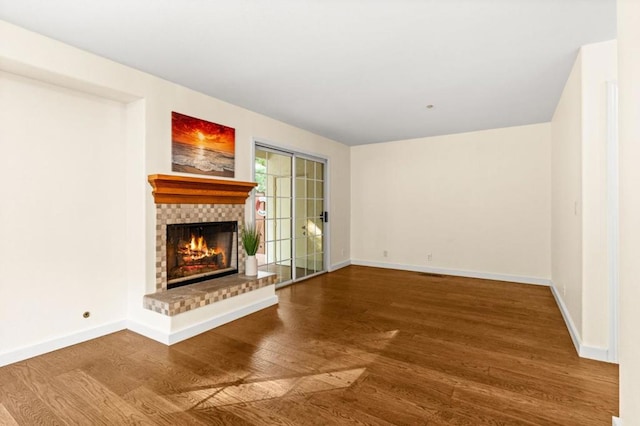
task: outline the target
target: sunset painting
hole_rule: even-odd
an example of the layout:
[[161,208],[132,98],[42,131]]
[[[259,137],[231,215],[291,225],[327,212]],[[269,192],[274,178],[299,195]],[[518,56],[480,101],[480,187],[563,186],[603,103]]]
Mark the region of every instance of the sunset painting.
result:
[[181,114],[176,112],[172,112],[172,171],[179,172],[228,177],[235,177],[235,129],[225,126]]

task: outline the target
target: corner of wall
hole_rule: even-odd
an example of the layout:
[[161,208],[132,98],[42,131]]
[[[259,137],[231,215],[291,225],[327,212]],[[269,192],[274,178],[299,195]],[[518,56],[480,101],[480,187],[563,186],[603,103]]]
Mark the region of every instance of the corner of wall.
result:
[[550,287],[554,298],[562,316],[577,354],[582,358],[584,358],[606,362],[610,362],[609,357],[609,353],[608,348],[594,347],[583,344],[581,336],[571,317],[571,315],[565,304],[563,299],[553,282]]

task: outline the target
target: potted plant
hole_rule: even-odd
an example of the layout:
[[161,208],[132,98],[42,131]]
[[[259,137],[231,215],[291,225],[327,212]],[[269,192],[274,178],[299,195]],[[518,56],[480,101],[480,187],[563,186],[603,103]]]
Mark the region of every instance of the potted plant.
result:
[[260,245],[260,233],[255,224],[245,224],[245,225],[241,232],[241,238],[244,249],[247,254],[247,258],[245,264],[245,275],[250,276],[257,276],[257,263],[256,254]]

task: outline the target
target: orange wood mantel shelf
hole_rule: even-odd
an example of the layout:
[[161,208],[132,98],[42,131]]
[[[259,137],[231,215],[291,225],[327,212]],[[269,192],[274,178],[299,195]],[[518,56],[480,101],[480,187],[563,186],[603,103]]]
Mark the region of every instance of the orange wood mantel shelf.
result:
[[170,175],[155,174],[149,175],[148,180],[153,189],[152,193],[156,204],[244,204],[249,195],[249,193],[258,183],[252,182],[199,178]]

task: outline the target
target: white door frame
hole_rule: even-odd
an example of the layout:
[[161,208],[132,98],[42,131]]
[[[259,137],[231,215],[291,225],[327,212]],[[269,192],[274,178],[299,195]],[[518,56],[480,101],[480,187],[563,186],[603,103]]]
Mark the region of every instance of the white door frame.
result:
[[609,298],[609,335],[608,362],[618,363],[619,284],[619,187],[618,112],[618,87],[616,81],[608,81],[607,86],[607,230],[608,276]]

